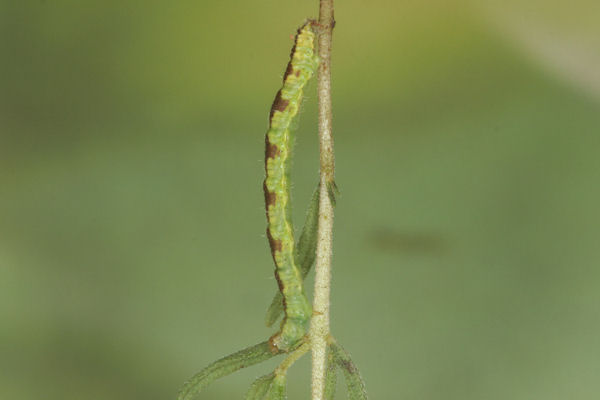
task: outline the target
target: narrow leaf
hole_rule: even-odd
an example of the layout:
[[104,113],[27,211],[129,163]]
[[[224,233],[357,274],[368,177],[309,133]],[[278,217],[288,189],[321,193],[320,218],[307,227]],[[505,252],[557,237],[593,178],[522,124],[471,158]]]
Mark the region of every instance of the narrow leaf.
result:
[[263,400],[270,387],[275,376],[274,373],[270,373],[261,377],[254,381],[247,393],[244,400]]
[[214,362],[199,372],[186,382],[179,393],[178,400],[191,400],[197,394],[211,383],[217,379],[230,374],[240,369],[260,363],[271,358],[276,355],[271,350],[268,341],[265,341],[232,354]]
[[[299,238],[296,244],[295,261],[300,270],[303,280],[310,270],[315,260],[317,240],[318,219],[319,199],[319,187],[317,187],[313,194],[306,216],[304,225]],[[272,326],[283,312],[283,298],[281,292],[277,291],[266,313],[265,322],[266,326]]]
[[327,185],[328,196],[333,207],[337,206],[336,205],[336,199],[340,194],[340,192],[335,181],[331,180],[333,181],[328,182]]
[[283,298],[282,293],[278,291],[274,296],[265,316],[265,325],[268,327],[272,326],[278,319],[281,315],[283,311],[284,306],[283,305]]
[[368,398],[364,382],[359,371],[353,362],[350,356],[341,346],[334,342],[329,345],[333,351],[337,364],[342,370],[345,376],[348,394],[350,400],[367,400]]
[[324,392],[325,396],[325,400],[333,400],[335,394],[337,381],[337,369],[338,365],[336,363],[335,357],[333,352],[331,348],[328,348],[327,360],[326,375],[325,388]]
[[319,184],[314,192],[305,218],[305,222],[299,238],[296,245],[296,250],[295,259],[303,278],[305,278],[310,270],[315,260],[318,234],[319,199]]
[[266,400],[284,400],[287,398],[286,391],[286,374],[276,375],[272,382],[266,397]]

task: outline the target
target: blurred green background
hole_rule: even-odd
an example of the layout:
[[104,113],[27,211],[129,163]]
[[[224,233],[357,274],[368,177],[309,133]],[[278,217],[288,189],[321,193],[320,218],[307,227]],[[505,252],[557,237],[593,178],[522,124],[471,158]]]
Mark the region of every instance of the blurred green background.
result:
[[[0,399],[173,399],[183,381],[214,359],[265,339],[273,332],[261,322],[276,287],[266,240],[262,192],[264,140],[270,103],[278,89],[296,27],[317,10],[316,0],[235,2],[213,1],[135,1],[1,0],[0,11]],[[337,182],[342,192],[336,211],[332,331],[355,358],[372,399],[597,399],[600,395],[600,254],[600,189],[600,50],[597,1],[441,1],[337,1],[333,62]],[[318,174],[314,84],[309,88],[299,127],[294,170],[295,219],[300,222]],[[252,379],[267,372],[273,363],[244,371],[214,384],[201,399],[241,399]],[[290,399],[308,398],[308,357],[292,369]]]

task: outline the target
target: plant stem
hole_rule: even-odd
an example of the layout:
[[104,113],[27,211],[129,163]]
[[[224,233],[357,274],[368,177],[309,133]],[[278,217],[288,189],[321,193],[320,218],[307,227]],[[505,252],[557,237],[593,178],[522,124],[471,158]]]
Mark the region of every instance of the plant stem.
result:
[[288,369],[306,353],[310,350],[310,343],[304,343],[290,354],[286,358],[275,370],[275,375],[285,375]]
[[311,386],[312,400],[323,400],[326,379],[327,349],[327,341],[330,333],[329,318],[332,245],[332,234],[334,215],[333,205],[330,196],[331,189],[334,182],[334,154],[333,147],[332,124],[331,85],[331,54],[332,32],[334,24],[334,9],[333,0],[320,0],[319,24],[321,29],[318,40],[318,54],[321,61],[318,71],[318,101],[320,156],[320,193],[319,214],[315,272],[315,285],[313,307],[313,314],[310,331],[310,338],[312,346],[312,382]]

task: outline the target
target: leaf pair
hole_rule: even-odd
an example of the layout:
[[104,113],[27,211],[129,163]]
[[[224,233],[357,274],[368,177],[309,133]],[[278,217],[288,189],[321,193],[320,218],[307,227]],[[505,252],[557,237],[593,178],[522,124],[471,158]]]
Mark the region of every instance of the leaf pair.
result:
[[[232,354],[214,362],[202,370],[185,383],[178,396],[178,400],[190,400],[215,380],[247,367],[263,362],[277,355],[271,352],[268,340]],[[328,349],[325,394],[325,400],[333,400],[337,381],[337,368],[341,369],[345,377],[348,395],[350,400],[368,400],[364,383],[358,369],[353,362],[350,355],[331,337]],[[272,372],[257,379],[251,386],[244,400],[286,400],[286,377],[285,372],[281,373]]]

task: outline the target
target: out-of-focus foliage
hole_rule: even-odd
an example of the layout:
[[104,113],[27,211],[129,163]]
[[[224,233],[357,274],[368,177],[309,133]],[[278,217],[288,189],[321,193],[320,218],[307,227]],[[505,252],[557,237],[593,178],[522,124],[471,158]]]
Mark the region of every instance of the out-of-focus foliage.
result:
[[[174,399],[182,382],[211,361],[271,335],[262,320],[275,286],[266,238],[262,191],[264,142],[269,107],[286,65],[292,34],[305,17],[316,15],[316,1],[280,2],[0,0],[0,399]],[[599,293],[600,182],[600,106],[594,84],[598,69],[596,3],[530,1],[501,3],[434,0],[417,2],[337,2],[333,60],[337,182],[342,192],[337,204],[332,317],[333,333],[353,354],[373,399],[592,399],[600,396]],[[296,221],[301,221],[316,180],[318,166],[314,84],[301,115],[294,168]],[[272,369],[254,368],[217,382],[204,393],[211,399],[241,398],[251,381]],[[289,372],[289,398],[307,398],[309,364],[301,362]]]

